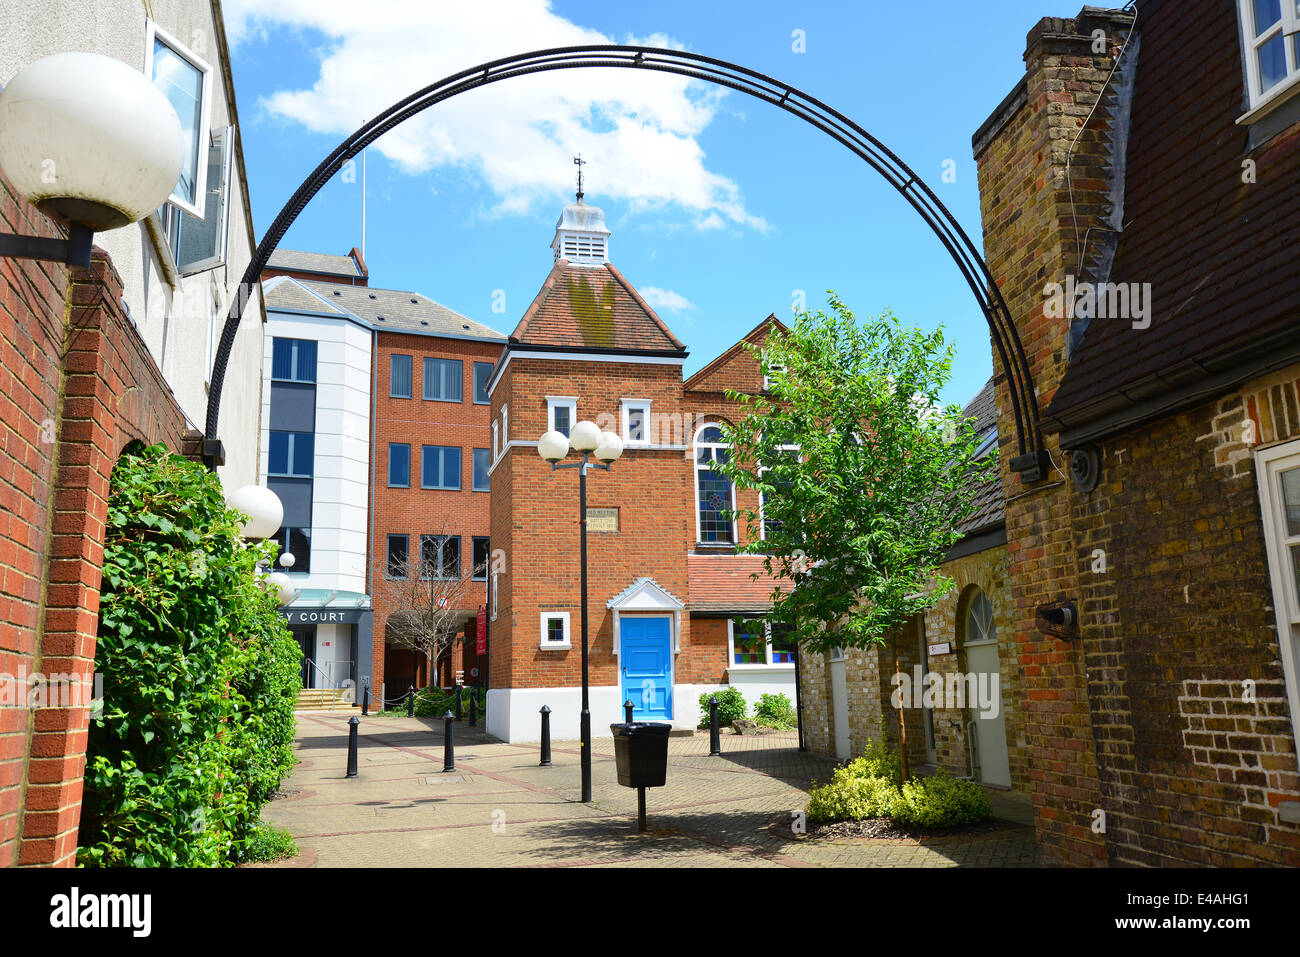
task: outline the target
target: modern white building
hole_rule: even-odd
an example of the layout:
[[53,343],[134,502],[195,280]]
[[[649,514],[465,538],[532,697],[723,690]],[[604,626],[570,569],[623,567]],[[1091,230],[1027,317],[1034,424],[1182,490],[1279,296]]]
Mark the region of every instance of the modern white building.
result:
[[[187,142],[182,173],[170,201],[140,223],[96,234],[93,241],[108,252],[123,281],[126,308],[192,427],[203,429],[214,357],[223,321],[256,246],[239,133],[235,95],[220,3],[212,0],[88,0],[82,4],[60,0],[0,3],[0,86],[37,59],[71,50],[112,56],[150,77],[177,111]],[[259,391],[264,313],[255,283],[227,367],[219,427],[226,461],[216,470],[228,492],[257,480],[258,468],[258,419],[262,404]]]

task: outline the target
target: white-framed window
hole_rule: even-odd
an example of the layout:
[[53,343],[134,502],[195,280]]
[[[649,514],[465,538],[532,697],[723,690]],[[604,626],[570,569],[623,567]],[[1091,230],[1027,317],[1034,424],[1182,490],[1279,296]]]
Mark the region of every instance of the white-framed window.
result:
[[763,391],[770,391],[772,378],[771,373],[777,372],[784,373],[787,368],[785,364],[781,363],[768,363],[767,370],[763,377]]
[[540,611],[540,648],[544,650],[566,650],[571,648],[570,629],[570,613],[566,611]]
[[697,527],[697,542],[707,545],[735,545],[735,497],[733,483],[719,470],[719,465],[727,461],[731,447],[724,442],[719,425],[707,422],[695,434],[693,444],[694,452],[695,492]]
[[490,621],[496,621],[498,616],[498,587],[499,573],[494,571],[491,575],[490,604]]
[[557,431],[568,437],[573,426],[576,422],[576,412],[577,398],[565,396],[547,396],[548,420],[548,431]]
[[784,667],[793,667],[795,648],[793,640],[789,638],[787,628],[764,619],[748,619],[741,617],[728,618],[729,668]]
[[1253,110],[1280,97],[1300,85],[1300,0],[1238,0],[1239,13],[1250,105]]
[[643,399],[623,398],[621,402],[621,420],[622,438],[625,446],[646,446],[650,445],[651,400]]
[[200,220],[204,218],[207,195],[208,157],[213,71],[210,65],[152,21],[147,20],[145,73],[168,100],[179,116],[184,136],[183,162],[178,182],[170,197],[171,203]]
[[508,418],[508,404],[503,404],[501,411],[501,451],[504,455],[509,443]]
[[492,443],[492,458],[494,462],[499,456],[499,442],[498,423],[494,420],[491,427]]
[[1300,742],[1300,441],[1256,451],[1255,458],[1277,630],[1294,736]]

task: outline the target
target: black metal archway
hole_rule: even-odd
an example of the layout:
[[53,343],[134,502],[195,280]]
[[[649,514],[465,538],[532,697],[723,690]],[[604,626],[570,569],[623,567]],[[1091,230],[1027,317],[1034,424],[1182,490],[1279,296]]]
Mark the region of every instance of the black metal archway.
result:
[[682,75],[742,92],[788,111],[835,139],[870,165],[907,200],[937,236],[967,282],[988,323],[1008,384],[1017,433],[1017,447],[1010,466],[1028,483],[1044,476],[1048,460],[1040,429],[1038,405],[1027,359],[1005,302],[983,258],[961,226],[927,184],[880,141],[844,115],[793,87],[739,65],[697,54],[644,46],[595,45],[557,48],[519,54],[482,64],[445,78],[400,101],[353,133],[321,162],[286,203],[259,244],[243,276],[240,294],[232,302],[216,353],[205,423],[205,455],[220,454],[217,430],[226,366],[249,294],[278,243],[308,202],[343,165],[376,139],[408,119],[453,96],[506,79],[555,70],[598,67],[638,69]]

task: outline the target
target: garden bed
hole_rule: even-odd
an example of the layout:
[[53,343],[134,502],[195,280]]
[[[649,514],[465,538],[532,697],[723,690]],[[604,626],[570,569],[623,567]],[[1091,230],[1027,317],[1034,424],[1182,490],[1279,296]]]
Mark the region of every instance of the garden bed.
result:
[[997,818],[990,818],[978,823],[933,829],[900,825],[886,817],[867,818],[862,820],[831,822],[818,825],[808,824],[806,833],[800,834],[793,831],[791,818],[786,814],[773,821],[769,828],[771,833],[783,839],[795,841],[818,840],[873,840],[910,843],[927,843],[935,839],[980,838],[1023,829],[1025,825]]

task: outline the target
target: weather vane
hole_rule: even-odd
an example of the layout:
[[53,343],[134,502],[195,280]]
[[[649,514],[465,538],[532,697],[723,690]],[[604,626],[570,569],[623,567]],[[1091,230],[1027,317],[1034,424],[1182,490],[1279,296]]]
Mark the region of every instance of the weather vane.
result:
[[576,198],[580,203],[583,199],[583,190],[582,185],[583,181],[582,172],[582,167],[587,161],[582,160],[580,153],[572,159],[574,163],[578,168],[577,179],[577,187]]

